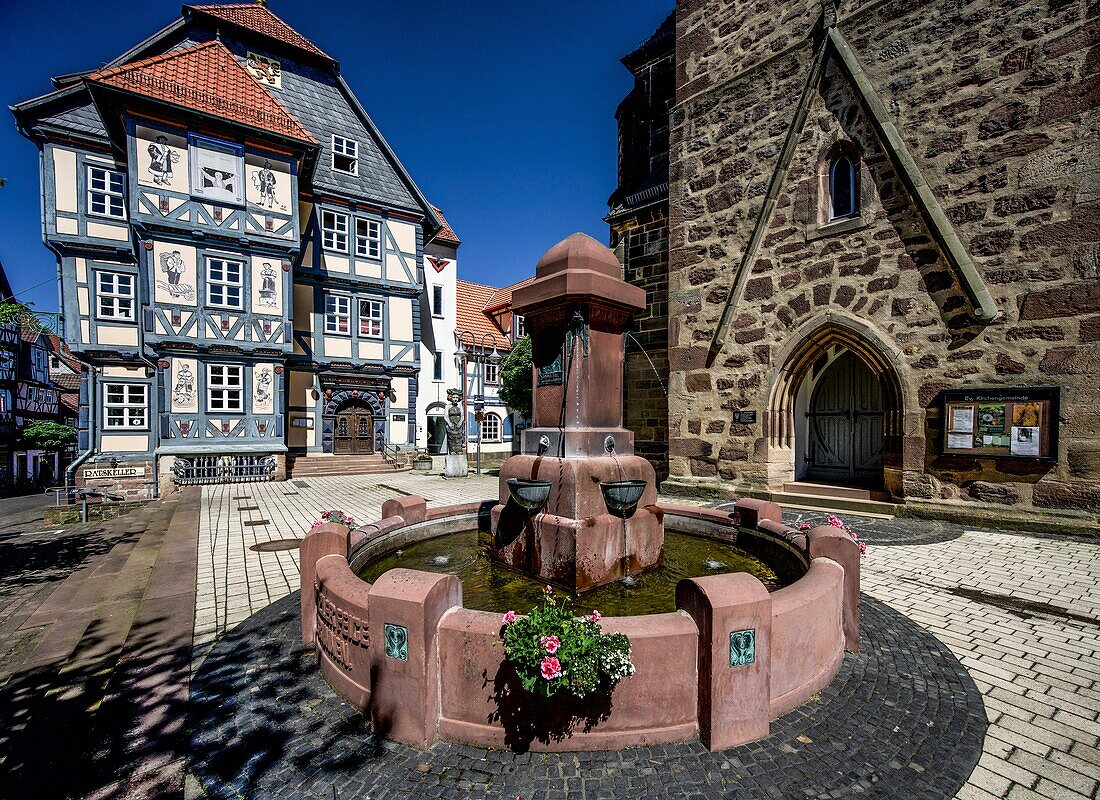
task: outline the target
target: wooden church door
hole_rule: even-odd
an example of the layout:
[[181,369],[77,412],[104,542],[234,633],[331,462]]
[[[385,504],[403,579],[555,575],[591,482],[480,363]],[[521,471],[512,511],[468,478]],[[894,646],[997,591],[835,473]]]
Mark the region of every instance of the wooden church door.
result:
[[807,415],[809,436],[807,479],[831,483],[880,486],[883,478],[883,464],[885,411],[881,383],[869,368],[854,354],[846,352],[834,361],[814,389]]
[[374,423],[371,411],[362,403],[352,402],[340,408],[337,412],[334,423],[334,442],[333,453],[338,454],[370,454],[374,452]]

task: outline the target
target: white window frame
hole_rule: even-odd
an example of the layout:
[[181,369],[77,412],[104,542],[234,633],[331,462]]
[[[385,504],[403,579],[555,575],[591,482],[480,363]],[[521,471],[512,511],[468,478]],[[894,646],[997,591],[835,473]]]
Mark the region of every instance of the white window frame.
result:
[[[136,321],[135,306],[135,290],[136,276],[129,273],[100,270],[96,270],[96,315],[98,319],[119,322],[132,322]],[[128,284],[128,288],[121,287],[124,280]]]
[[[358,141],[332,133],[331,142],[331,166],[334,171],[355,176],[358,176]],[[344,169],[337,166],[337,156],[350,159],[351,169]]]
[[[384,325],[385,301],[375,298],[363,298],[358,301],[358,328],[360,338],[384,339]],[[368,310],[364,315],[364,308]],[[372,332],[375,327],[377,332]]]
[[[243,310],[245,290],[244,284],[245,262],[231,258],[220,256],[207,256],[206,261],[207,304],[209,307],[233,310]],[[235,265],[238,269],[238,279],[234,281],[228,278],[228,265]],[[233,288],[237,290],[237,304],[232,304],[225,299]],[[222,301],[214,300],[214,293],[219,288],[222,293]],[[220,264],[221,277],[215,277],[216,264]]]
[[[324,328],[326,334],[345,336],[351,336],[351,297],[347,295],[333,294],[325,294],[325,319]],[[341,319],[344,323],[341,331]]]
[[[381,221],[365,218],[356,218],[356,237],[355,242],[356,256],[373,260],[381,260]],[[365,236],[361,231],[361,226],[366,228]]]
[[432,285],[432,292],[431,313],[434,318],[442,318],[445,316],[444,301],[444,287],[441,285]]
[[[95,165],[87,165],[87,213],[91,216],[117,220],[127,220],[125,189],[125,177],[122,172]],[[96,210],[97,199],[102,210]]]
[[[481,420],[478,424],[478,431],[479,441],[486,443],[503,442],[503,422],[501,418],[498,414],[491,412],[486,412]],[[495,435],[488,435],[487,426],[491,421],[496,427]]]
[[148,430],[148,389],[148,385],[139,383],[104,383],[103,388],[103,401],[104,413],[103,426],[105,430],[116,430],[135,431]]
[[216,363],[207,365],[206,374],[207,380],[206,391],[207,407],[207,414],[244,413],[245,407],[244,393],[245,367],[239,364]]
[[500,380],[499,365],[486,361],[483,365],[483,380],[485,385],[490,385],[494,386],[498,385]]
[[514,340],[518,341],[526,335],[525,322],[524,315],[515,314],[513,315],[514,323]]
[[[204,137],[192,136],[189,142],[190,186],[191,194],[212,201],[243,205],[244,201],[244,166],[243,149],[236,145]],[[204,187],[202,181],[204,167],[220,172],[225,171],[231,172],[234,177],[232,190],[220,188],[214,186]]]
[[325,209],[321,209],[322,245],[324,249],[344,253],[348,253],[348,232],[349,218],[347,214]]

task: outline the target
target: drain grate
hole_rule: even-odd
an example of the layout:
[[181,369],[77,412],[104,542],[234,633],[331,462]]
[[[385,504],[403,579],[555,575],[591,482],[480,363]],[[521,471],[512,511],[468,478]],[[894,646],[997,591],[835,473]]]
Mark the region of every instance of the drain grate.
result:
[[249,549],[256,552],[271,552],[290,551],[298,549],[300,545],[300,540],[296,539],[279,539],[265,542],[261,542],[251,546]]
[[299,488],[310,488],[310,485],[305,481],[300,480],[292,481],[293,485]]
[[253,527],[265,525],[270,524],[269,520],[264,519],[262,520],[252,520],[246,521],[242,524],[247,527]]
[[254,506],[242,506],[238,507],[238,511],[242,512],[259,510],[258,506],[252,505]]
[[291,491],[293,492],[284,492],[284,496],[297,496],[299,493],[295,491]]
[[251,500],[253,497],[246,495],[240,495],[236,496],[233,496],[232,499],[237,501],[244,500]]

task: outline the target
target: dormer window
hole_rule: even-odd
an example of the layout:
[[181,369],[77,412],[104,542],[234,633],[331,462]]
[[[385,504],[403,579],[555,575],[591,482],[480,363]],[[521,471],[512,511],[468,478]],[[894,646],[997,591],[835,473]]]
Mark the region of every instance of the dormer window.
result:
[[352,175],[358,175],[358,147],[357,142],[334,134],[332,138],[332,168],[336,171]]
[[858,198],[858,174],[856,164],[849,156],[840,153],[831,162],[829,168],[829,221],[854,217],[859,213]]

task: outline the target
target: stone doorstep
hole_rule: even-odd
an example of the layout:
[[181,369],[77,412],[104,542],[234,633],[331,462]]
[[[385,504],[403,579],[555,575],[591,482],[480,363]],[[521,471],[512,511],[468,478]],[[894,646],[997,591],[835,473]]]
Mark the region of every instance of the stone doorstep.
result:
[[818,494],[803,494],[780,490],[764,492],[762,498],[778,503],[783,507],[802,510],[831,511],[843,511],[868,516],[886,519],[898,516],[899,504],[844,496],[826,496]]

